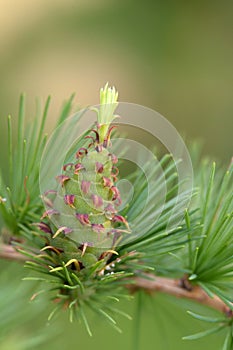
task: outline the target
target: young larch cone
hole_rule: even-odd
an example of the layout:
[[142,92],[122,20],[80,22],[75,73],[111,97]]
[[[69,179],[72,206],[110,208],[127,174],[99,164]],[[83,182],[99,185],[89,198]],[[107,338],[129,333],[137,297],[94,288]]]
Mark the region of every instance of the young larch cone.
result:
[[[117,105],[117,99],[118,95],[115,88],[110,88],[107,84],[100,92],[100,108],[97,112],[98,116],[97,119],[96,128],[90,130],[90,134],[86,136],[84,141],[90,139],[89,145],[78,149],[75,155],[75,161],[64,165],[62,174],[57,176],[58,186],[57,191],[48,191],[47,198],[48,208],[42,217],[44,220],[40,224],[40,229],[47,232],[50,231],[51,237],[49,244],[50,249],[54,249],[62,252],[65,262],[72,258],[77,258],[75,251],[77,247],[77,253],[80,257],[79,264],[86,265],[85,254],[93,255],[94,260],[102,259],[104,256],[111,255],[125,232],[130,232],[128,223],[126,219],[118,213],[121,202],[120,194],[116,184],[118,172],[117,164],[118,160],[115,154],[111,153],[111,144],[110,139],[111,133],[114,128],[111,123],[115,117],[113,113]],[[62,237],[64,242],[66,237],[73,243],[72,249],[68,249],[72,254],[67,254],[61,241]],[[54,199],[50,199],[51,192]],[[93,262],[92,258],[89,262]]]

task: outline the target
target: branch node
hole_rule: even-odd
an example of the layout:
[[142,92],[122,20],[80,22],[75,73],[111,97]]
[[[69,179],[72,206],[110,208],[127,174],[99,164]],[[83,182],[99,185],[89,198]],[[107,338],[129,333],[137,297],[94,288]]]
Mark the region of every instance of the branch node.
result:
[[191,292],[193,290],[193,286],[192,285],[188,279],[188,275],[185,275],[179,280],[178,285],[179,287],[187,291]]

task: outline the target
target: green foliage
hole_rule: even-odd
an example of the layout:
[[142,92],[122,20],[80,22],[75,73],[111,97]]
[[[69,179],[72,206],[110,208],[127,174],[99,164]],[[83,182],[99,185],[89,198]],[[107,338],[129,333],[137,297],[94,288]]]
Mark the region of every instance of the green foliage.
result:
[[[229,334],[232,336],[233,325],[232,318],[229,318],[227,314],[225,317],[212,317],[200,315],[190,311],[187,312],[196,319],[212,324],[215,326],[202,332],[187,336],[183,337],[184,340],[194,340],[202,338],[220,331],[224,329],[228,328],[226,339],[228,339],[229,335]],[[226,348],[226,342],[224,342],[223,349],[223,350],[226,349],[230,350],[231,348],[231,342],[228,340],[227,344],[228,344]],[[219,324],[216,327],[215,324]]]
[[[134,183],[134,194],[132,200],[119,214],[130,222],[134,220],[138,231],[142,230],[144,233],[131,240],[129,235],[124,235],[120,246],[112,246],[100,252],[89,246],[82,247],[64,231],[49,221],[43,223],[49,232],[40,231],[40,218],[43,212],[43,204],[40,197],[39,180],[39,164],[46,142],[44,131],[45,122],[48,114],[49,100],[47,100],[43,115],[38,114],[33,125],[24,127],[24,97],[21,96],[17,140],[16,146],[12,140],[12,132],[11,117],[8,118],[8,126],[9,174],[7,183],[0,176],[0,210],[10,239],[17,240],[14,247],[27,257],[26,267],[34,271],[35,275],[23,279],[42,283],[43,289],[38,292],[38,296],[42,293],[47,292],[53,301],[54,308],[49,317],[49,321],[57,313],[65,308],[69,313],[70,322],[77,318],[82,321],[90,335],[92,334],[86,314],[88,308],[107,321],[113,328],[120,331],[115,319],[118,314],[129,319],[131,317],[115,306],[120,298],[130,298],[129,292],[130,286],[134,288],[135,279],[139,277],[148,278],[147,272],[166,277],[185,278],[191,287],[200,286],[211,296],[216,296],[224,302],[230,314],[216,316],[203,315],[190,311],[190,315],[199,320],[212,324],[212,328],[194,335],[184,337],[184,339],[197,339],[224,330],[227,335],[222,349],[232,350],[233,339],[232,334],[233,270],[233,220],[232,163],[226,172],[218,168],[210,161],[198,161],[196,167],[195,189],[189,209],[184,212],[182,208],[191,194],[190,191],[183,191],[179,197],[179,202],[174,216],[180,224],[173,227],[169,225],[171,214],[178,197],[178,182],[175,163],[168,153],[158,160],[157,167],[151,169],[149,162],[144,168],[150,170],[150,176],[157,180],[153,189],[148,195],[147,183],[144,175],[139,169],[128,175],[127,179]],[[159,175],[159,168],[163,169],[167,190],[165,203],[159,203],[162,179]],[[69,114],[73,97],[63,107],[58,123],[62,124]],[[145,211],[143,221],[138,215],[148,197],[151,204]],[[144,296],[140,294],[138,310],[142,308]],[[151,226],[151,219],[157,212],[161,213]],[[197,153],[192,157],[199,160]],[[71,159],[73,150],[68,155]],[[139,316],[135,322],[139,323]]]
[[192,206],[198,208],[195,214],[189,217],[187,213],[187,225],[192,236],[203,237],[190,243],[189,248],[187,268],[190,270],[189,280],[193,283],[201,285],[210,295],[215,294],[226,303],[232,310],[233,293],[232,295],[233,285],[233,259],[232,255],[233,243],[233,193],[232,189],[233,171],[233,166],[232,162],[226,172],[216,168],[215,163],[211,165],[211,161],[205,161],[200,164],[198,171],[200,175],[196,180],[198,188],[198,194],[193,202]]
[[[0,212],[4,220],[4,222],[11,235],[26,235],[27,229],[31,230],[31,223],[39,221],[43,209],[43,205],[40,197],[39,178],[39,167],[42,154],[47,140],[47,136],[44,132],[50,101],[50,96],[47,100],[43,112],[40,112],[41,106],[38,105],[35,117],[32,123],[29,125],[25,123],[25,96],[21,94],[19,108],[17,138],[16,143],[13,142],[12,118],[8,115],[8,156],[9,164],[4,166],[4,171],[7,181],[4,180],[3,169],[0,172]],[[64,104],[58,121],[58,125],[70,114],[71,107],[73,96]],[[29,232],[28,240],[33,236]]]

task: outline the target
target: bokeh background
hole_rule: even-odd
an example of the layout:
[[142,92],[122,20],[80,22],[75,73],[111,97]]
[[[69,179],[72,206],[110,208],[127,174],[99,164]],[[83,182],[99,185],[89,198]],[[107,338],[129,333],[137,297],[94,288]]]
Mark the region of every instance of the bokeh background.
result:
[[[70,96],[72,92],[76,92],[75,104],[81,106],[98,103],[98,90],[107,81],[115,85],[120,92],[120,100],[144,105],[156,110],[166,117],[188,140],[198,138],[204,140],[204,152],[223,162],[227,163],[232,155],[233,103],[232,93],[233,77],[233,2],[229,0],[164,1],[160,0],[149,1],[79,0],[0,0],[0,122],[1,134],[0,161],[4,161],[4,153],[6,117],[9,113],[15,118],[17,114],[19,94],[24,91],[27,96],[27,112],[29,117],[33,117],[36,95],[44,101],[48,94],[52,95],[52,103],[50,111],[51,125],[56,119],[63,100]],[[205,326],[200,323],[194,322],[185,314],[185,308],[179,309],[178,302],[168,297],[157,295],[152,308],[150,304],[144,307],[141,319],[141,349],[205,349],[206,345],[210,346],[210,339],[191,343],[181,342],[180,337]],[[70,348],[101,349],[133,349],[134,326],[133,322],[122,320],[121,325],[125,332],[120,336],[97,319],[93,319],[95,338],[90,340],[78,324],[70,325],[63,315],[54,327],[60,330],[58,335],[39,347],[43,350]],[[22,321],[12,333],[11,343],[0,346],[1,350],[17,349],[17,336],[23,334],[33,335],[39,327],[42,331],[46,313],[43,314],[27,328]],[[225,334],[212,337],[212,349],[217,349]],[[133,314],[137,304],[133,302],[122,306]],[[18,278],[16,282],[20,285],[21,269],[14,265]],[[24,300],[12,299],[24,307]]]

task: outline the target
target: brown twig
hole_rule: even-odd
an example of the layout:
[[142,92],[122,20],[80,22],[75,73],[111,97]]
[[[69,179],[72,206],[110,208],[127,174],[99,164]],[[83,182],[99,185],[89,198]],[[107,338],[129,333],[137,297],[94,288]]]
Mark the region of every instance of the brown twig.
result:
[[216,296],[211,297],[199,286],[195,285],[190,288],[185,287],[183,280],[174,279],[170,278],[155,276],[151,274],[146,276],[149,278],[144,278],[138,277],[135,279],[135,283],[128,288],[135,289],[143,289],[148,292],[160,292],[175,296],[179,298],[183,298],[195,301],[201,304],[208,306],[225,314],[232,317],[232,313],[230,309],[221,299]]
[[16,251],[14,247],[10,245],[1,243],[0,246],[0,258],[9,260],[20,261],[25,261],[25,256]]

